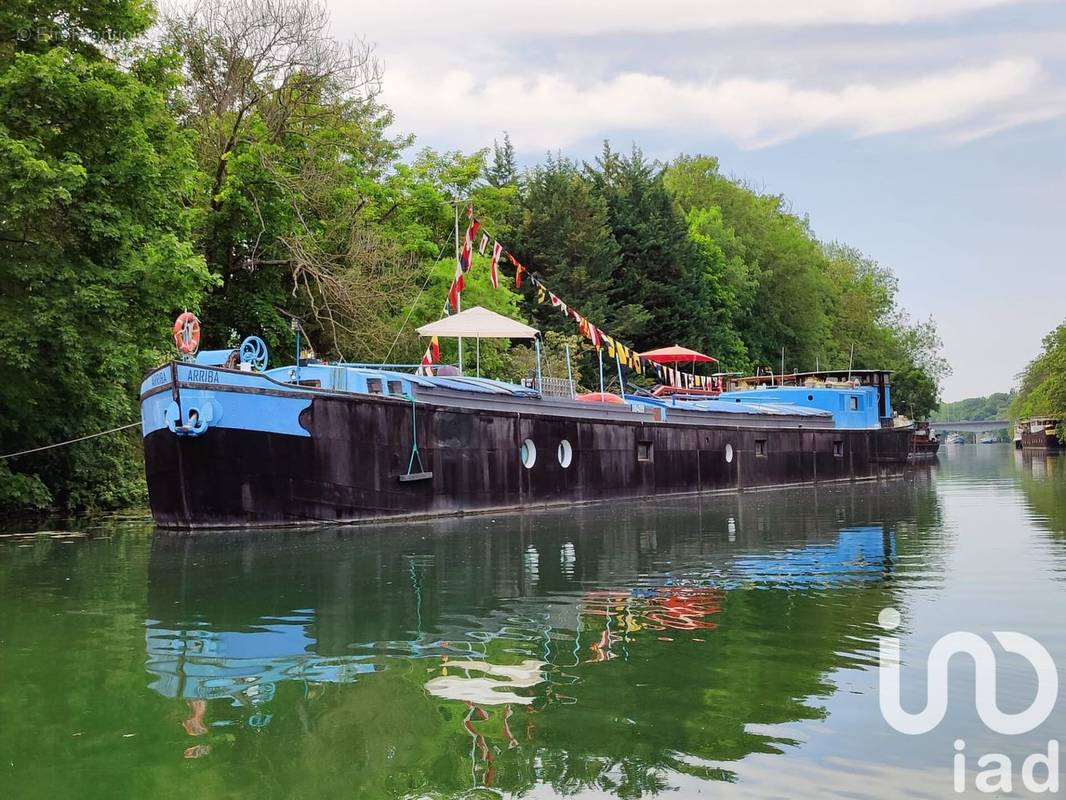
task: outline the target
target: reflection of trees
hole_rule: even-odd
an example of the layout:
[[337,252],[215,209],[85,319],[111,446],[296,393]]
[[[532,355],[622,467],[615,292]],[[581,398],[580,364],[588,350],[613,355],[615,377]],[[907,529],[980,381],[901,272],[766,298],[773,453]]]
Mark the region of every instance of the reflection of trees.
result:
[[[870,628],[879,610],[892,602],[893,561],[898,548],[919,549],[937,514],[934,492],[921,481],[316,533],[237,533],[155,537],[149,571],[149,641],[151,671],[184,673],[156,686],[176,699],[195,693],[195,675],[211,670],[274,682],[268,702],[251,709],[234,702],[233,694],[209,701],[208,724],[220,720],[269,719],[269,735],[255,743],[245,734],[230,746],[250,759],[275,745],[272,780],[309,794],[452,795],[478,784],[513,793],[547,782],[563,793],[594,786],[626,798],[663,790],[669,770],[715,780],[732,780],[729,763],[795,744],[753,727],[822,717],[817,699],[835,691],[828,674],[875,659]],[[544,664],[533,685],[507,686],[510,702],[456,693],[465,680],[481,679],[493,669],[470,670],[460,664],[477,658],[494,665]],[[280,642],[266,665],[242,659],[236,634],[299,626],[299,634]],[[215,635],[213,663],[184,650],[196,636]],[[360,668],[307,672],[306,659]],[[285,640],[298,643],[297,653],[283,653]]]
[[1058,539],[1066,541],[1066,458],[1062,454],[1022,451],[1018,451],[1015,457],[1018,467],[1018,482],[1030,513],[1038,524]]

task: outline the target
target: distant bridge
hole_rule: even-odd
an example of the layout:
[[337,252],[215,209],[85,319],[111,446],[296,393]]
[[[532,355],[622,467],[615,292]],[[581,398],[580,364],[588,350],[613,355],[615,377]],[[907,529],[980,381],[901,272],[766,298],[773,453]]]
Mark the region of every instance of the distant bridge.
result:
[[930,427],[939,432],[972,432],[977,433],[994,431],[1010,427],[1010,422],[1007,420],[981,420],[979,421],[958,421],[954,422],[936,421],[930,422]]

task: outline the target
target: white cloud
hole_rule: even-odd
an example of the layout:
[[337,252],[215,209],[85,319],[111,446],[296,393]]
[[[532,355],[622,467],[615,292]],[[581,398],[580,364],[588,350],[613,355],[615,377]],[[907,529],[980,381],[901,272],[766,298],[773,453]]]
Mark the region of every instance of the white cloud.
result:
[[886,25],[948,18],[984,9],[1019,3],[1025,0],[784,0],[669,0],[651,5],[641,0],[548,0],[526,3],[475,0],[392,0],[394,2],[337,6],[333,10],[334,18],[364,31],[388,33],[389,38],[456,36],[457,46],[463,37],[520,33],[524,35],[592,35],[610,33],[659,33],[736,28],[741,26]]
[[[765,145],[821,130],[834,130],[858,137],[927,128],[949,128],[975,122],[1010,126],[1012,117],[999,114],[1025,101],[1035,102],[1043,78],[1039,64],[1027,58],[1007,58],[984,65],[937,72],[909,79],[880,83],[860,82],[829,89],[797,86],[786,80],[733,77],[687,82],[645,72],[625,72],[599,82],[581,85],[570,76],[550,73],[494,76],[481,80],[465,69],[435,73],[394,65],[385,77],[385,100],[396,112],[400,128],[417,131],[424,140],[463,146],[487,141],[503,129],[508,130],[517,148],[526,151],[565,148],[581,140],[621,131],[659,130],[688,135],[724,136],[746,148]],[[1032,116],[1013,110],[1014,118],[1023,122]]]

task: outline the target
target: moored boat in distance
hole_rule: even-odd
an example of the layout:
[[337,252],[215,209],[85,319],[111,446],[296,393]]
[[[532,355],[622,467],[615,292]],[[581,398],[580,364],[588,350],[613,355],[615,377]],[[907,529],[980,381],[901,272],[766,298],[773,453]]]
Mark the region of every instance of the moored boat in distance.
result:
[[1044,417],[1037,417],[1017,421],[1015,432],[1015,440],[1016,446],[1026,449],[1047,450],[1056,450],[1063,449],[1065,445],[1059,435],[1060,420]]
[[915,424],[912,436],[909,457],[911,461],[931,460],[936,458],[941,443],[927,421]]
[[682,494],[760,489],[808,483],[878,479],[900,475],[907,461],[912,429],[893,427],[888,372],[863,372],[844,382],[831,372],[791,377],[795,385],[754,388],[743,380],[717,398],[623,394],[619,404],[546,396],[534,380],[532,387],[478,377],[414,374],[400,369],[312,361],[268,369],[262,344],[252,336],[241,349],[203,352],[193,360],[171,361],[148,374],[140,389],[146,469],[152,515],[161,526],[181,528],[236,527],[367,520],[488,511]]

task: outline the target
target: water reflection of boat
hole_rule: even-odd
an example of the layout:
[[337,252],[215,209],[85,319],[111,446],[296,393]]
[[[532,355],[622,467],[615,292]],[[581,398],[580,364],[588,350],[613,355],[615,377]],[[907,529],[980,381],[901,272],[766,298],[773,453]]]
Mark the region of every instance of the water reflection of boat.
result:
[[[327,780],[366,796],[384,794],[389,776],[443,758],[463,741],[479,782],[517,793],[529,790],[531,780],[555,782],[554,767],[566,763],[592,781],[611,764],[632,763],[636,772],[676,766],[676,753],[726,762],[752,752],[776,752],[783,742],[748,728],[815,716],[807,698],[827,693],[826,672],[869,662],[869,640],[854,634],[892,600],[897,521],[918,519],[911,486],[902,484],[823,493],[735,498],[726,503],[679,503],[673,508],[602,508],[496,520],[443,520],[422,526],[287,533],[155,536],[149,568],[147,658],[152,690],[190,705],[186,730],[197,734],[196,747],[212,742],[220,727],[230,732],[265,725],[287,731],[287,751],[278,763],[312,763],[319,752],[373,753]],[[622,718],[641,728],[640,753],[625,749],[619,738],[602,735]],[[762,663],[767,648],[801,654],[792,664]],[[436,774],[431,784],[445,793],[463,788]],[[648,704],[640,686],[655,686],[656,701]],[[692,686],[716,687],[713,703]]]

